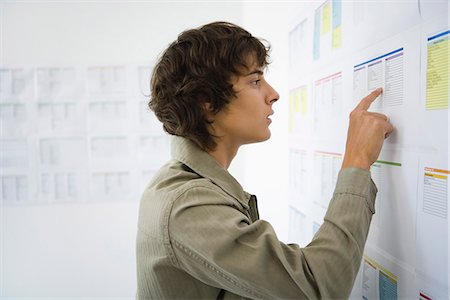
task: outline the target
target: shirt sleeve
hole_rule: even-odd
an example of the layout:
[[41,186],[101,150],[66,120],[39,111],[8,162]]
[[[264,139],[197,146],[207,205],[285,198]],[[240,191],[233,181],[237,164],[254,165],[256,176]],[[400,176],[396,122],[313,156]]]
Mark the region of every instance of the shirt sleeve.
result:
[[310,244],[303,248],[295,244],[285,244],[279,241],[272,227],[268,222],[261,220],[252,223],[247,215],[232,205],[227,195],[209,187],[194,187],[185,192],[175,202],[169,217],[168,230],[171,250],[176,258],[176,264],[192,276],[205,283],[247,298],[334,298],[348,298],[358,271],[373,212],[376,189],[367,170],[351,168],[340,171],[335,191],[324,220],[323,224]]

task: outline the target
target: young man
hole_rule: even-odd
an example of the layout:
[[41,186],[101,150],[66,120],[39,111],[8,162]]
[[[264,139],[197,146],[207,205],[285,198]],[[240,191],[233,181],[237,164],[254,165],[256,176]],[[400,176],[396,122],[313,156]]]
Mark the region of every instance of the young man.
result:
[[270,117],[273,113],[272,105],[279,99],[279,95],[264,78],[264,70],[267,65],[268,48],[244,29],[229,23],[217,22],[184,32],[165,51],[154,69],[151,84],[150,108],[154,111],[168,133],[174,135],[172,143],[172,160],[160,169],[144,192],[140,208],[137,250],[138,299],[304,299],[339,299],[348,297],[359,267],[374,207],[376,188],[371,179],[369,169],[378,156],[385,138],[393,129],[385,115],[367,112],[369,105],[382,91],[375,91],[361,101],[351,114],[345,155],[335,191],[322,226],[311,243],[303,249],[294,244],[287,245],[279,241],[271,225],[267,221],[259,220],[255,196],[248,194],[226,170],[240,147],[245,144],[264,141],[270,137]]

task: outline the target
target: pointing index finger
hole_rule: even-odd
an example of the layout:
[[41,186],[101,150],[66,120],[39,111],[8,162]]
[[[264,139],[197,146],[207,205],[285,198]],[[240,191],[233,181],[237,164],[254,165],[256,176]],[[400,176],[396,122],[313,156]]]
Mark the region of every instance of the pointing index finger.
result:
[[368,95],[361,100],[357,107],[359,109],[364,110],[368,110],[371,104],[382,92],[382,88],[377,88],[377,89],[373,91]]

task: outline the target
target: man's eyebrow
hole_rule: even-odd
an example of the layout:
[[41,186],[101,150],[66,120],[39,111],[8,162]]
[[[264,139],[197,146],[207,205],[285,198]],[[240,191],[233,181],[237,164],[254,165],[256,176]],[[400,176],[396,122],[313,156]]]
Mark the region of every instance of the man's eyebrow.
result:
[[255,74],[262,75],[265,73],[261,70],[257,69],[257,70],[250,71],[250,72],[244,75],[245,76],[249,76]]

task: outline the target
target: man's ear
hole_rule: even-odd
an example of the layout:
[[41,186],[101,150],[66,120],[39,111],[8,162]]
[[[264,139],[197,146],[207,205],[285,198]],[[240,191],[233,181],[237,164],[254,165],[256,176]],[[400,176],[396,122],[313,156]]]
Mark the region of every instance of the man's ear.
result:
[[208,121],[213,122],[214,118],[214,114],[211,103],[207,101],[204,101],[202,105],[204,113]]
[[203,104],[203,108],[205,111],[206,112],[211,112],[212,114],[212,107],[210,102],[204,101]]

